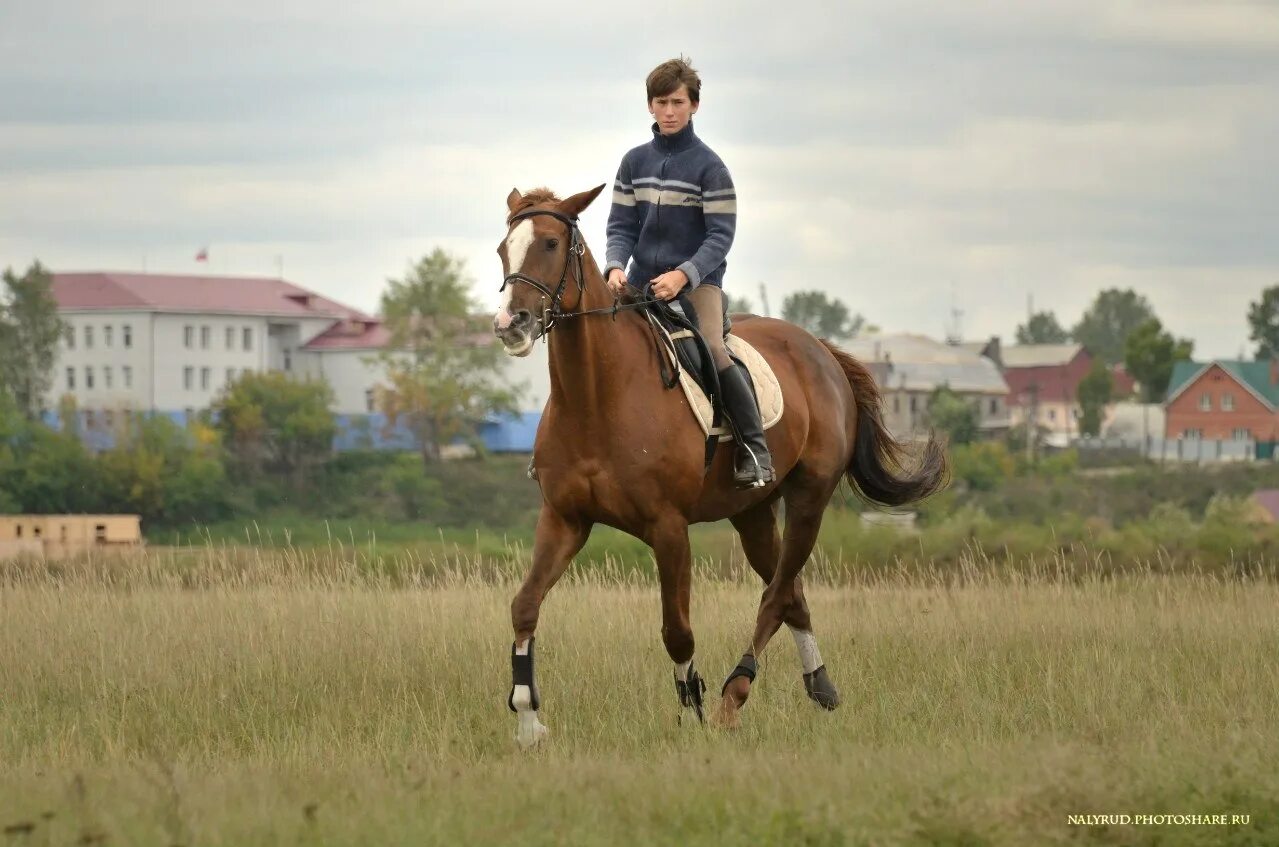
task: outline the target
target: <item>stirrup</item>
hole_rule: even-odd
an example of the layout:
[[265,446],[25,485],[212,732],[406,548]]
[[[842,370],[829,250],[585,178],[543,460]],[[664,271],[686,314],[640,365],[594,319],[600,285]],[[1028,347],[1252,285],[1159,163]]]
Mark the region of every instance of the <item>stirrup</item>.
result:
[[745,451],[749,459],[749,464],[743,467],[738,467],[735,460],[734,467],[734,482],[736,487],[743,489],[750,489],[761,488],[775,481],[777,475],[770,462],[766,465],[760,462],[750,447],[743,443],[739,443],[738,448]]

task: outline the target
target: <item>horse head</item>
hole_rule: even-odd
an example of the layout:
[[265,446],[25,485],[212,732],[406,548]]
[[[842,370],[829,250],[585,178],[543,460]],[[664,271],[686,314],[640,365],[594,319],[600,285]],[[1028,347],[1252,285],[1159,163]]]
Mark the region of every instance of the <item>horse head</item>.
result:
[[494,318],[494,331],[510,356],[527,356],[535,341],[553,326],[555,316],[579,310],[586,285],[582,259],[587,250],[577,224],[577,218],[604,188],[604,184],[563,200],[547,189],[539,188],[523,194],[514,188],[508,197],[507,235],[496,249],[503,263],[504,280],[502,304]]

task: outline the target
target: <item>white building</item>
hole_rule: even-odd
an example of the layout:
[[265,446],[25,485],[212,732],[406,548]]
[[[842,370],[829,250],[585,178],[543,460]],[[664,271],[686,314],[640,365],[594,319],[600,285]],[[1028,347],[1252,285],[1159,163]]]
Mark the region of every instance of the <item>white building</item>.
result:
[[60,347],[46,407],[55,408],[62,395],[73,395],[80,410],[125,410],[176,412],[207,408],[227,382],[248,371],[275,370],[328,380],[335,394],[334,412],[360,415],[371,411],[371,390],[379,381],[381,368],[364,360],[386,346],[389,335],[380,320],[280,279],[237,277],[189,276],[105,272],[54,274],[53,294],[68,329]]

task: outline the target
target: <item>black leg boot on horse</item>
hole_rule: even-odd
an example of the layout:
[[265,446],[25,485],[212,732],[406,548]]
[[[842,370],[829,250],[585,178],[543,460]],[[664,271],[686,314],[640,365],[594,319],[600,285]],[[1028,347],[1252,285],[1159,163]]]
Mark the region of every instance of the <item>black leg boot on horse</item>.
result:
[[762,487],[774,481],[775,475],[771,456],[764,434],[759,408],[747,377],[740,365],[735,364],[719,372],[719,380],[725,409],[732,420],[738,439],[735,454],[734,484],[739,488],[753,488]]

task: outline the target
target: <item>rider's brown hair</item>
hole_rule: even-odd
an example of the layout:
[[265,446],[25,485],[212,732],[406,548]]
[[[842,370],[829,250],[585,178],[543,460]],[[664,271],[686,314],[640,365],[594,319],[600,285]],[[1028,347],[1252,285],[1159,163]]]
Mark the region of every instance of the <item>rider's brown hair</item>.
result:
[[655,98],[670,95],[682,84],[686,85],[691,103],[695,105],[699,103],[701,82],[699,75],[691,64],[691,60],[682,56],[666,61],[656,67],[647,77],[646,87],[649,103]]

